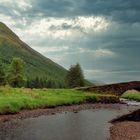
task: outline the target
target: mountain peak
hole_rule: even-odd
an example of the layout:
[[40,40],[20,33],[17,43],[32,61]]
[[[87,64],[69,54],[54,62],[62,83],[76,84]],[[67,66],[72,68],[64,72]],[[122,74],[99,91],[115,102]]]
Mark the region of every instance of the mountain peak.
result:
[[7,25],[2,22],[0,22],[0,36],[4,38],[8,38],[14,40],[20,39],[19,38]]
[[2,22],[0,20],[0,29],[1,27],[2,26],[7,26]]

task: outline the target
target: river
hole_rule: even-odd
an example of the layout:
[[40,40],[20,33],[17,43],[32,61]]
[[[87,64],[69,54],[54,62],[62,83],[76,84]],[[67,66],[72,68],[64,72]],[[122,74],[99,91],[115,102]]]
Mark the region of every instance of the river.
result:
[[35,118],[30,118],[22,120],[13,120],[9,122],[1,122],[0,125],[0,140],[107,140],[109,137],[109,129],[111,125],[109,121],[117,117],[130,112],[131,111],[139,107],[135,106],[133,106],[121,105],[117,104],[106,108],[103,107],[99,109],[90,109],[82,110],[76,113],[72,112],[56,113],[58,114],[52,115],[42,116]]

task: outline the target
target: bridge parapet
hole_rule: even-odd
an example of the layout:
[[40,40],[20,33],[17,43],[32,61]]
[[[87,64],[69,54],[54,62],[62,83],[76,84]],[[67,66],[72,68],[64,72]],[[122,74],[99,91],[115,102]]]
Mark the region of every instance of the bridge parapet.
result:
[[110,94],[114,94],[118,96],[121,96],[125,91],[133,89],[140,91],[140,81],[134,81],[132,82],[121,83],[106,85],[100,86],[96,86],[84,88],[82,90],[94,92],[100,93],[105,94],[103,93],[107,94],[105,93]]

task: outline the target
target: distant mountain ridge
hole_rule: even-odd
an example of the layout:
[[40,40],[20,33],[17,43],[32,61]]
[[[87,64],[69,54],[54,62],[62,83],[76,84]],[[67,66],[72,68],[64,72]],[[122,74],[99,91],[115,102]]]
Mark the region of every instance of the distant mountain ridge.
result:
[[106,85],[106,83],[102,81],[94,80],[90,80],[88,78],[88,82],[89,81],[92,83],[93,83],[93,85],[97,86]]
[[30,79],[32,79],[36,77],[44,78],[45,76],[47,79],[51,79],[61,83],[64,82],[65,77],[67,70],[61,66],[49,59],[39,53],[27,45],[27,44],[20,40],[20,39],[12,30],[7,27],[4,23],[0,22],[0,58],[4,63],[9,64],[11,61],[13,57],[19,57],[23,59],[25,61],[26,65],[25,70],[26,76]]

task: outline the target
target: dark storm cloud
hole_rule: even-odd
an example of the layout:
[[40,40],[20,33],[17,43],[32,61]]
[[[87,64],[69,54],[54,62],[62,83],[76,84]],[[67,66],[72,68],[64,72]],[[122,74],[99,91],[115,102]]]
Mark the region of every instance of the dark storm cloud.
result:
[[[26,10],[24,10],[16,6],[15,2],[9,4],[9,3],[4,4],[0,4],[0,12],[5,14],[10,15],[16,18],[23,16],[27,18],[44,17],[67,17],[84,16],[88,16],[95,15],[95,16],[99,15],[108,17],[113,20],[120,22],[134,23],[139,22],[140,22],[140,1],[138,0],[91,0],[31,0],[26,2],[29,2],[33,6]],[[18,11],[21,15],[22,16],[18,16],[13,13],[13,9]]]
[[128,22],[139,22],[140,20],[139,16],[138,16],[140,12],[140,1],[138,0],[115,0],[117,1],[111,0],[94,0],[96,1],[91,0],[87,0],[86,3],[87,4],[83,6],[83,9],[85,9],[86,13],[93,14],[91,13],[99,14],[107,16],[111,16],[111,18],[112,18],[119,21]]
[[35,1],[33,0],[32,2],[33,8],[31,9],[29,14],[33,15],[31,16],[36,16],[36,13],[42,13],[43,16],[63,17],[67,16],[71,17],[72,16],[83,16],[100,15],[109,17],[113,19],[113,20],[130,23],[139,22],[140,22],[140,1],[138,0],[95,0],[52,0],[43,0]]
[[[34,20],[31,18],[37,18],[39,19],[45,17],[66,17],[85,16],[104,16],[108,18],[117,22],[134,23],[139,23],[140,21],[140,1],[138,0],[90,0],[30,0],[26,2],[28,2],[33,6],[25,10],[19,7],[13,2],[13,4],[7,4],[9,3],[4,4],[0,4],[0,12],[4,14],[9,15],[16,19],[20,18],[24,16],[27,20]],[[19,15],[15,15],[14,11],[12,10],[16,10],[21,14]]]
[[[32,16],[35,16],[37,12],[38,13],[42,13],[44,17],[45,16],[48,16],[46,17],[50,16],[55,17],[53,16],[57,17],[72,16],[77,16],[75,15],[79,13],[80,15],[81,10],[78,8],[81,3],[83,3],[82,1],[78,0],[77,1],[71,0],[72,1],[66,0],[42,0],[40,1],[32,1],[33,7],[34,8],[30,10]],[[77,8],[80,10],[79,12],[77,9]]]

